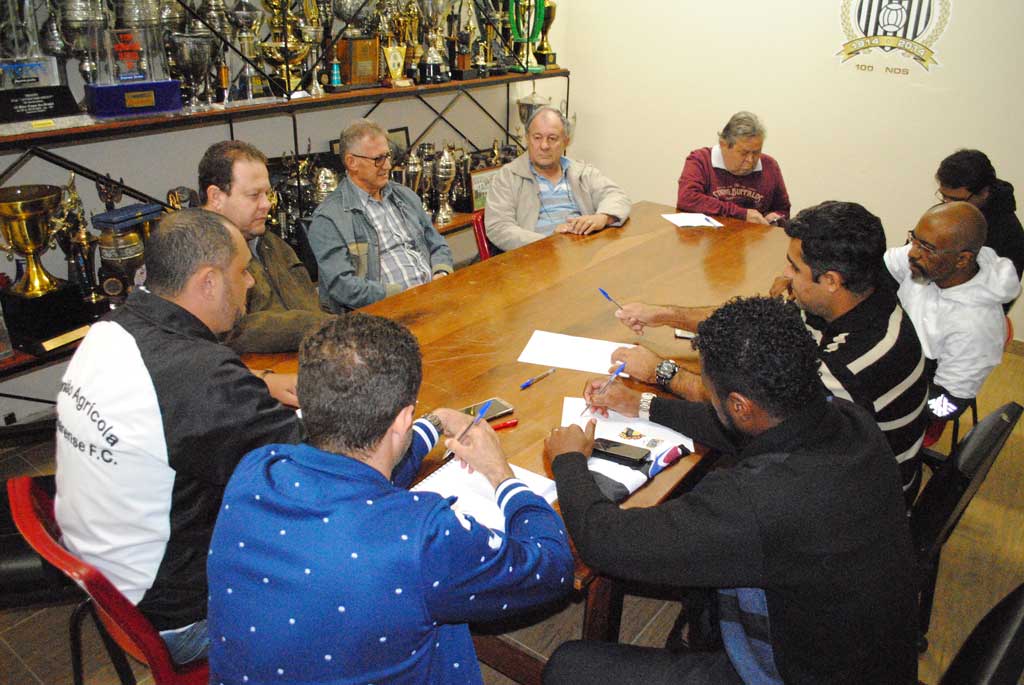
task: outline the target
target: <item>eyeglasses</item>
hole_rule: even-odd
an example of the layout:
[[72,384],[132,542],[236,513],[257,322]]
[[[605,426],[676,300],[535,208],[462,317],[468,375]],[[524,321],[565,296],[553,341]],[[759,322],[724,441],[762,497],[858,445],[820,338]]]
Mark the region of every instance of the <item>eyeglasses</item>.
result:
[[390,163],[393,157],[392,153],[390,152],[375,157],[371,157],[354,153],[347,153],[355,157],[372,161],[377,168],[382,168],[386,163]]
[[941,249],[927,242],[920,240],[916,235],[912,229],[908,233],[908,241],[921,250],[933,256],[947,255],[952,254],[957,254],[961,252],[971,252],[971,250],[959,249]]
[[935,193],[936,199],[943,203],[955,202],[959,201],[968,202],[973,198],[976,193],[971,193],[966,197],[956,197],[942,192],[939,188]]

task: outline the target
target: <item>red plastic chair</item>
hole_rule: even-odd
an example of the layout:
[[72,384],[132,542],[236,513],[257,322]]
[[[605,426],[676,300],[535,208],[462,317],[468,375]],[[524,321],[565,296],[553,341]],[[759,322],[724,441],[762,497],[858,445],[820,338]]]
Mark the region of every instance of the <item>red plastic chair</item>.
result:
[[479,255],[481,261],[487,260],[492,256],[489,242],[487,238],[484,219],[484,210],[475,211],[473,217],[473,231]]
[[134,678],[121,650],[148,666],[157,685],[206,685],[209,679],[208,662],[202,659],[180,667],[174,664],[164,642],[148,619],[97,569],[81,560],[60,545],[60,529],[55,519],[52,499],[27,476],[8,479],[7,485],[12,517],[20,533],[36,552],[82,587],[90,598],[77,609],[78,620],[72,619],[71,642],[73,676],[75,684],[82,683],[82,668],[80,652],[80,620],[85,611],[92,612],[111,657],[123,683],[135,683]]

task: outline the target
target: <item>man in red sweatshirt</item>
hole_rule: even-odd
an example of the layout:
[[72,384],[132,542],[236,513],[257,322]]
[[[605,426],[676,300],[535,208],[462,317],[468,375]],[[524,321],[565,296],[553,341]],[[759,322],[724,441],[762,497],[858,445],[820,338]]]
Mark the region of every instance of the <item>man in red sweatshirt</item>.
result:
[[687,158],[678,183],[677,210],[732,217],[753,223],[783,225],[789,221],[790,201],[778,163],[771,157],[761,153],[766,131],[757,116],[742,110],[733,115],[719,135],[719,144],[711,148],[705,147],[692,151]]

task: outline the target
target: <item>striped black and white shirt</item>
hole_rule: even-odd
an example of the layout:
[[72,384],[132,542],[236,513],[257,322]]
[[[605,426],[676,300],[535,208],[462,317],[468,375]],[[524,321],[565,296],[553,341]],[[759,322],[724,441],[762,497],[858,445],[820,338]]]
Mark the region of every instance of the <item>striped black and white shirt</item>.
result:
[[885,435],[899,464],[914,457],[920,449],[927,421],[925,409],[928,389],[924,355],[915,329],[891,289],[882,287],[849,312],[831,322],[804,311],[803,315],[807,327],[817,342],[821,361],[820,373],[825,386],[834,396],[849,400],[869,410]]

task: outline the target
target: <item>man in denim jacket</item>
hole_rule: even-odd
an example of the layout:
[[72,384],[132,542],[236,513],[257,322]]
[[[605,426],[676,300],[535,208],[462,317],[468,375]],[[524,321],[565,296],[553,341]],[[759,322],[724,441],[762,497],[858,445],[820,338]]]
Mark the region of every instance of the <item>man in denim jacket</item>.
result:
[[319,291],[322,306],[332,312],[341,313],[370,304],[386,297],[451,273],[453,260],[449,247],[422,208],[420,197],[404,186],[390,182],[391,156],[385,131],[376,123],[361,118],[341,132],[341,153],[347,172],[346,178],[313,213],[308,239],[319,266]]

